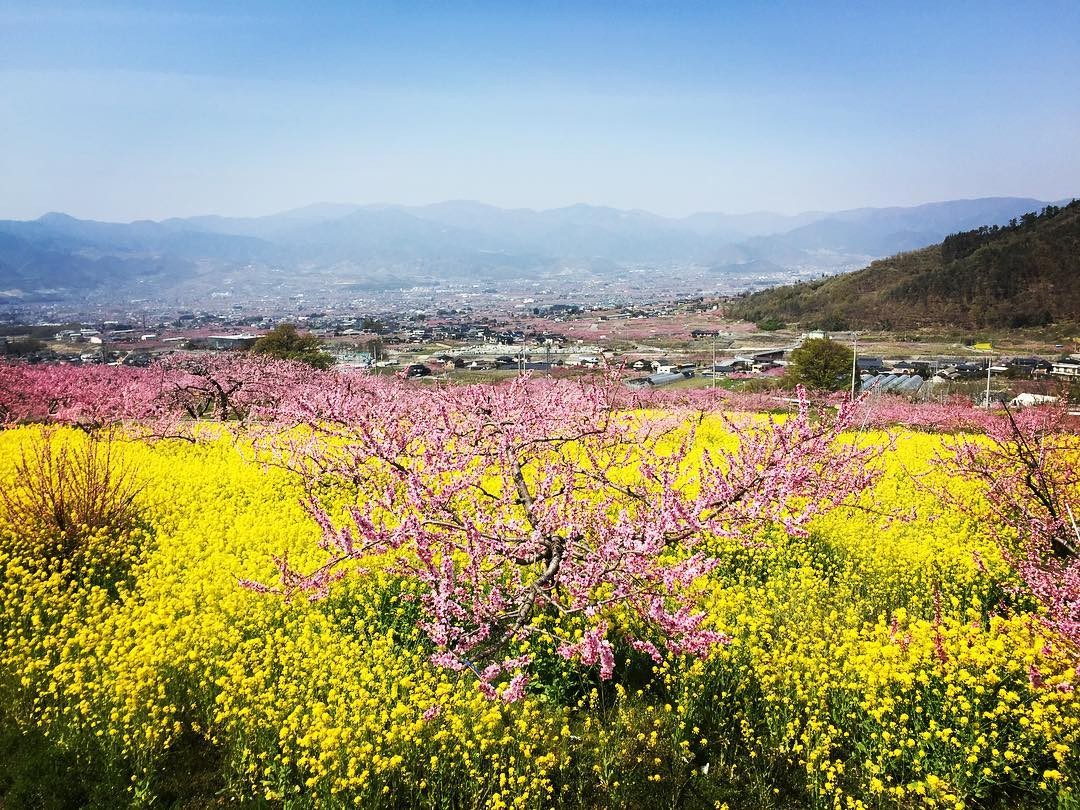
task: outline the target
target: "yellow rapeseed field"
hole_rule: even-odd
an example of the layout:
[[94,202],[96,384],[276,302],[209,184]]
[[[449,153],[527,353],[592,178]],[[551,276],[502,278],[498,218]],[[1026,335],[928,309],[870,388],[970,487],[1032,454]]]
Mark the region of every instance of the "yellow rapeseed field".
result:
[[[900,432],[882,459],[886,472],[861,509],[819,517],[808,538],[773,537],[760,547],[725,541],[712,549],[724,560],[706,584],[711,621],[735,640],[705,660],[671,657],[658,666],[625,647],[613,683],[553,655],[539,655],[528,697],[515,704],[487,700],[470,677],[432,666],[430,645],[419,628],[415,588],[376,560],[365,574],[344,578],[324,601],[289,601],[239,588],[238,578],[273,581],[275,554],[314,568],[322,560],[318,530],[301,507],[299,484],[286,472],[254,463],[233,441],[121,443],[113,451],[146,485],[138,496],[140,519],[121,534],[86,531],[79,554],[51,557],[42,527],[0,523],[0,717],[7,728],[8,765],[0,767],[0,796],[49,797],[49,781],[83,773],[98,786],[79,798],[86,803],[263,800],[288,806],[435,807],[894,807],[1076,806],[1080,705],[1074,661],[1040,626],[985,527],[941,503],[933,493],[946,483],[930,462],[943,440],[933,435]],[[0,487],[19,488],[15,470],[22,451],[42,427],[0,431]],[[33,786],[20,774],[11,734],[46,751],[53,770],[40,770]],[[86,442],[81,432],[58,430],[57,441]]]

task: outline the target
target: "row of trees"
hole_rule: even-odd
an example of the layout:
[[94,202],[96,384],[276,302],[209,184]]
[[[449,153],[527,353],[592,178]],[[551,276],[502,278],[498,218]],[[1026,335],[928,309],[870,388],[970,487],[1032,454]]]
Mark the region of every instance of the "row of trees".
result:
[[192,425],[193,420],[208,419],[224,422],[243,420],[260,409],[271,409],[303,382],[320,373],[307,364],[257,355],[226,353],[180,353],[146,368],[122,366],[32,366],[0,363],[0,424],[24,422],[51,422],[72,425],[91,430],[123,422],[150,435],[175,435]]

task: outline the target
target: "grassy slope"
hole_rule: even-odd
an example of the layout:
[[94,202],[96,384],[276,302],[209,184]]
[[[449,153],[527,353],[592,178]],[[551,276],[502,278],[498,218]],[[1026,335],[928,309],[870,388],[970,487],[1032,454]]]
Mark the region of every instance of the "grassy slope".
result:
[[770,317],[811,327],[908,329],[922,327],[1003,328],[1046,323],[1046,312],[1056,323],[1080,321],[1080,205],[1074,204],[1057,216],[991,242],[970,255],[948,264],[943,261],[940,244],[875,262],[862,270],[804,284],[789,285],[758,292],[736,303],[732,314],[754,322]]

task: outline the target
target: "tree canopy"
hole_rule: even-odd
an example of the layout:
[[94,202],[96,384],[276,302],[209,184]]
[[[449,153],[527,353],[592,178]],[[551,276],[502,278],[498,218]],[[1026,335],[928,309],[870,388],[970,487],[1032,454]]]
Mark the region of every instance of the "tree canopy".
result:
[[812,390],[834,391],[843,389],[848,385],[853,361],[853,353],[851,349],[827,338],[807,339],[802,345],[791,353],[786,379],[792,386],[800,384]]
[[326,369],[334,363],[333,357],[322,350],[319,339],[309,333],[300,333],[295,324],[285,323],[279,325],[257,340],[252,348],[253,352],[274,358],[299,361],[320,369]]

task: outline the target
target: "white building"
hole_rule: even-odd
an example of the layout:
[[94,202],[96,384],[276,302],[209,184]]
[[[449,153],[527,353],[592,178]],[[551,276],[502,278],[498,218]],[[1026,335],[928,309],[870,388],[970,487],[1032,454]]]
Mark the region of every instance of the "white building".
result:
[[1014,408],[1023,407],[1030,407],[1040,405],[1057,403],[1059,397],[1032,393],[1020,393],[1009,402],[1009,406]]
[[1053,375],[1068,378],[1080,378],[1080,357],[1074,356],[1054,362],[1050,373]]

